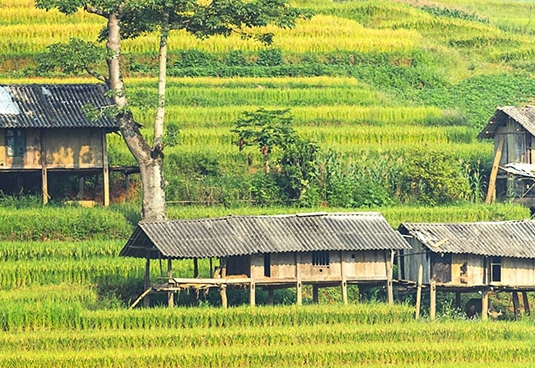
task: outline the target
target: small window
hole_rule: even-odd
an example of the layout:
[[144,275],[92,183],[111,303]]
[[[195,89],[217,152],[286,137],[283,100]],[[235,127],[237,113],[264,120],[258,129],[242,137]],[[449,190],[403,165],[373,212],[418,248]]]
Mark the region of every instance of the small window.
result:
[[329,252],[327,251],[315,251],[313,252],[312,253],[312,265],[315,266],[329,266]]
[[491,269],[491,282],[500,282],[501,280],[501,264],[502,260],[501,257],[492,257],[491,260],[490,271]]
[[264,256],[264,276],[267,277],[271,277],[271,258],[269,253],[265,253]]
[[24,130],[20,129],[7,129],[5,133],[6,147],[8,157],[23,157],[25,153],[26,149],[26,135]]

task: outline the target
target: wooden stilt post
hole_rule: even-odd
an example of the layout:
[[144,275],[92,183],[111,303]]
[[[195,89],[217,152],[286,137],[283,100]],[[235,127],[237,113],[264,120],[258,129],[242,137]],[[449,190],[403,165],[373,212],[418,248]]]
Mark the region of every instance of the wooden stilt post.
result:
[[212,257],[210,257],[209,260],[209,273],[210,277],[213,277],[213,264]]
[[[145,274],[144,277],[144,289],[146,290],[150,288],[150,254],[148,250],[147,249],[146,256]],[[147,294],[143,301],[145,307],[149,307],[150,305],[150,298]]]
[[419,319],[420,315],[421,299],[421,295],[423,276],[423,270],[422,265],[420,265],[418,270],[417,287],[416,298],[415,315],[415,319]]
[[347,304],[348,302],[347,282],[347,281],[344,274],[341,285],[342,293],[342,300],[343,304]]
[[268,291],[268,304],[270,305],[274,305],[274,290],[271,288],[269,288]]
[[302,285],[301,274],[299,265],[300,257],[296,252],[294,256],[295,265],[296,269],[295,270],[297,282],[296,280],[296,304],[298,305],[302,305]]
[[430,282],[430,319],[433,320],[436,318],[436,283],[435,278],[432,278]]
[[514,311],[514,315],[515,319],[518,319],[519,315],[520,304],[519,299],[518,293],[517,291],[513,291],[512,294],[513,307]]
[[46,154],[45,139],[44,135],[45,135],[43,128],[40,131],[40,159],[42,179],[42,189],[43,201],[43,205],[47,204],[49,199],[48,188],[48,182],[47,167]]
[[313,302],[314,304],[318,304],[319,302],[319,288],[317,284],[313,285]]
[[255,306],[256,301],[256,297],[255,292],[256,294],[255,281],[253,280],[251,280],[249,289],[250,293],[250,304],[251,306]]
[[220,287],[220,293],[222,305],[223,308],[227,308],[228,307],[227,292],[226,294],[227,285],[222,284]]
[[[172,271],[172,262],[171,258],[168,258],[168,266],[167,264],[168,272],[168,285],[170,286],[174,284],[172,278],[173,278]],[[174,292],[170,291],[168,293],[168,307],[174,307]]]
[[345,264],[342,252],[339,252],[340,261],[341,267],[341,277],[342,279],[341,284],[341,288],[342,300],[343,304],[347,304],[348,302],[347,281],[345,269]]
[[[393,304],[394,302],[393,287],[393,270],[394,252],[395,251],[391,250],[389,256],[389,260],[387,257],[387,285],[386,283],[387,291],[387,300],[388,304]],[[388,254],[387,252],[387,256],[388,258]]]
[[109,177],[108,158],[106,138],[106,132],[103,128],[101,131],[102,140],[103,168],[102,174],[103,172],[103,206],[109,206],[110,202],[110,190]]
[[455,307],[457,310],[461,310],[461,294],[460,292],[456,292],[455,295]]
[[195,258],[193,260],[193,267],[194,265],[193,273],[193,277],[196,278],[199,276],[198,260],[199,259]]
[[481,309],[481,320],[485,321],[488,320],[489,302],[488,290],[486,289],[485,288],[482,292],[481,303],[482,308]]
[[523,303],[524,308],[524,312],[528,317],[530,314],[530,309],[528,296],[526,291],[522,291]]

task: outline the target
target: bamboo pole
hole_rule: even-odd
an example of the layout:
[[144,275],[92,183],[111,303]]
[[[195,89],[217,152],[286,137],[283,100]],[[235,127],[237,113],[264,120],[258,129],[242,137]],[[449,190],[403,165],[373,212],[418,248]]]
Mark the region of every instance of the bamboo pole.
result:
[[393,268],[394,252],[392,249],[390,252],[390,258],[387,262],[387,298],[388,304],[393,304],[394,302],[393,287]]
[[[147,291],[150,287],[150,254],[148,250],[147,249],[146,256],[145,272],[144,279],[144,287]],[[144,300],[144,306],[149,308],[150,304],[150,298],[147,296]]]
[[255,286],[255,282],[256,281],[252,280],[249,285],[250,297],[250,304],[251,306],[255,306],[256,300],[256,296],[255,294],[256,290]]

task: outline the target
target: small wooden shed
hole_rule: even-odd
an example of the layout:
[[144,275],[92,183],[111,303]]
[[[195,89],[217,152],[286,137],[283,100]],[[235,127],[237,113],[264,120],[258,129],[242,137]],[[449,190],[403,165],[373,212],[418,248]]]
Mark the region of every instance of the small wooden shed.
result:
[[[218,287],[221,291],[223,306],[226,306],[226,286],[239,285],[250,288],[251,305],[255,305],[255,285],[267,288],[271,299],[273,289],[280,288],[296,287],[298,305],[302,299],[302,284],[313,284],[313,298],[317,302],[318,288],[322,286],[342,286],[342,300],[347,301],[347,284],[387,285],[389,301],[393,302],[392,277],[394,251],[411,248],[400,234],[393,230],[380,213],[315,213],[309,214],[265,216],[231,216],[213,219],[179,220],[160,222],[140,222],[119,255],[146,258],[146,290],[169,292],[169,304],[173,306],[173,293],[192,286],[200,288]],[[151,284],[149,279],[150,259],[168,259],[168,276],[166,282],[160,285]],[[210,270],[211,278],[198,278],[197,259],[216,257],[220,262],[216,271]],[[172,259],[194,259],[194,274],[176,276],[172,270]]]
[[494,139],[494,161],[489,183],[487,198],[487,202],[492,202],[497,198],[502,200],[511,198],[530,207],[535,209],[535,193],[533,189],[535,181],[535,107],[531,106],[521,107],[506,106],[499,107],[486,125],[477,137],[481,139]]
[[91,120],[86,117],[83,107],[87,104],[99,109],[109,106],[113,103],[106,95],[107,88],[102,84],[71,84],[43,85],[34,84],[30,85],[0,85],[0,175],[8,173],[17,173],[15,181],[23,181],[27,173],[40,173],[42,184],[43,203],[49,200],[48,187],[48,173],[66,171],[79,174],[96,174],[102,176],[103,194],[103,205],[109,205],[109,185],[108,158],[106,144],[106,133],[118,131],[118,124],[114,119],[104,116],[96,120]]
[[433,285],[440,291],[467,292],[480,291],[484,296],[490,291],[535,291],[535,221],[531,220],[515,221],[462,223],[402,223],[398,230],[409,242],[412,249],[402,251],[400,273],[401,279],[416,283],[418,279],[418,269],[422,267],[422,283],[427,286]]

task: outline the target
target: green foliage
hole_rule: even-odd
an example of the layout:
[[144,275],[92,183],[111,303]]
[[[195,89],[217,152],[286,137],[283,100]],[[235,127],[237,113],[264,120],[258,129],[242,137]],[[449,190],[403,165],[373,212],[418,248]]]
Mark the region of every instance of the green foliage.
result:
[[402,170],[400,174],[400,181],[402,186],[403,196],[405,201],[421,203],[427,205],[440,205],[449,204],[461,200],[466,200],[470,195],[470,184],[467,178],[462,174],[460,162],[453,156],[440,151],[422,149],[418,149],[406,155],[402,166]]
[[283,63],[282,50],[275,48],[269,48],[271,49],[260,50],[258,54],[257,65],[270,67],[282,65]]
[[474,13],[471,14],[459,9],[445,8],[425,5],[419,8],[430,14],[436,16],[442,16],[459,19],[479,22],[487,24],[490,22],[487,18],[482,18],[478,16]]

